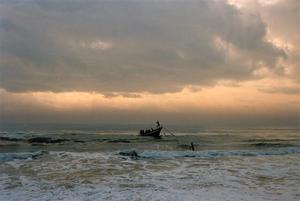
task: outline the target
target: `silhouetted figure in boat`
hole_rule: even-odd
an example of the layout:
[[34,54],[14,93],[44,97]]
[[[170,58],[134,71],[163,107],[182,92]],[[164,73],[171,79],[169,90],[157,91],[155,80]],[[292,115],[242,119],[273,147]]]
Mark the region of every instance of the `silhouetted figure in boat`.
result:
[[139,134],[141,135],[139,136],[149,136],[153,137],[158,138],[162,137],[160,135],[161,129],[162,131],[162,127],[159,122],[159,121],[156,122],[157,126],[157,127],[153,129],[153,128],[148,129],[144,130],[140,130]]
[[158,128],[161,126],[159,120],[158,122],[158,119],[156,123]]

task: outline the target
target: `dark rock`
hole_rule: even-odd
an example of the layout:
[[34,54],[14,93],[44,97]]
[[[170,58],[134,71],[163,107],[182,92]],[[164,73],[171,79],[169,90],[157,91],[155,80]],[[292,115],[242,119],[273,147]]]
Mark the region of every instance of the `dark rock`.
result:
[[138,159],[140,157],[136,151],[134,150],[130,151],[123,151],[118,153],[123,156],[128,156],[132,158],[133,159]]

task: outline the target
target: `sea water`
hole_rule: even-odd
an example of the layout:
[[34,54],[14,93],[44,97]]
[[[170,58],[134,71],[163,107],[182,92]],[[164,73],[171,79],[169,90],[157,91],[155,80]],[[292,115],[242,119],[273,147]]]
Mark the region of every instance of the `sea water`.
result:
[[[172,130],[176,136],[166,135],[159,139],[148,137],[141,137],[137,135],[138,126],[133,127],[119,126],[104,126],[100,127],[86,126],[44,126],[39,127],[29,126],[14,126],[10,125],[1,127],[0,138],[0,200],[125,200],[168,200],[172,201],[193,200],[213,201],[224,200],[277,200],[287,201],[300,200],[300,128],[270,128],[204,129],[198,128],[192,129],[184,128]],[[41,137],[53,140],[40,142],[31,139]],[[190,142],[194,143],[195,151],[190,150]]]

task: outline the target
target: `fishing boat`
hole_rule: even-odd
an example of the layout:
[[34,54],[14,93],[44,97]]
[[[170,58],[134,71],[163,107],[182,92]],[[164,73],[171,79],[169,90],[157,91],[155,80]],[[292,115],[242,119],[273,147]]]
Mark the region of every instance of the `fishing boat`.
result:
[[160,133],[163,127],[160,125],[159,121],[156,122],[157,126],[154,130],[153,128],[144,130],[142,130],[144,129],[140,130],[139,135],[142,136],[148,136],[152,137],[159,138],[161,137]]
[[161,131],[163,127],[161,126],[159,127],[158,127],[154,129],[153,128],[145,130],[140,130],[140,136],[148,136],[157,138],[161,137],[160,134]]

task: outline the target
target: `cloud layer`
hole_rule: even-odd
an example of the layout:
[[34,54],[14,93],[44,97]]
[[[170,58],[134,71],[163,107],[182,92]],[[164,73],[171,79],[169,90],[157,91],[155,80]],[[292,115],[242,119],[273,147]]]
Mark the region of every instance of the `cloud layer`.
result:
[[61,92],[66,91],[97,91],[105,94],[146,92],[157,93],[180,91],[184,87],[190,85],[208,86],[219,80],[250,80],[260,78],[254,73],[263,68],[273,71],[279,61],[288,59],[287,51],[266,39],[267,31],[267,26],[259,14],[245,13],[224,1],[203,0],[199,1],[162,1],[130,0],[118,1],[76,0],[35,0],[19,1],[0,1],[1,14],[0,21],[0,51],[1,56],[0,67],[0,87],[12,92],[41,91]]

